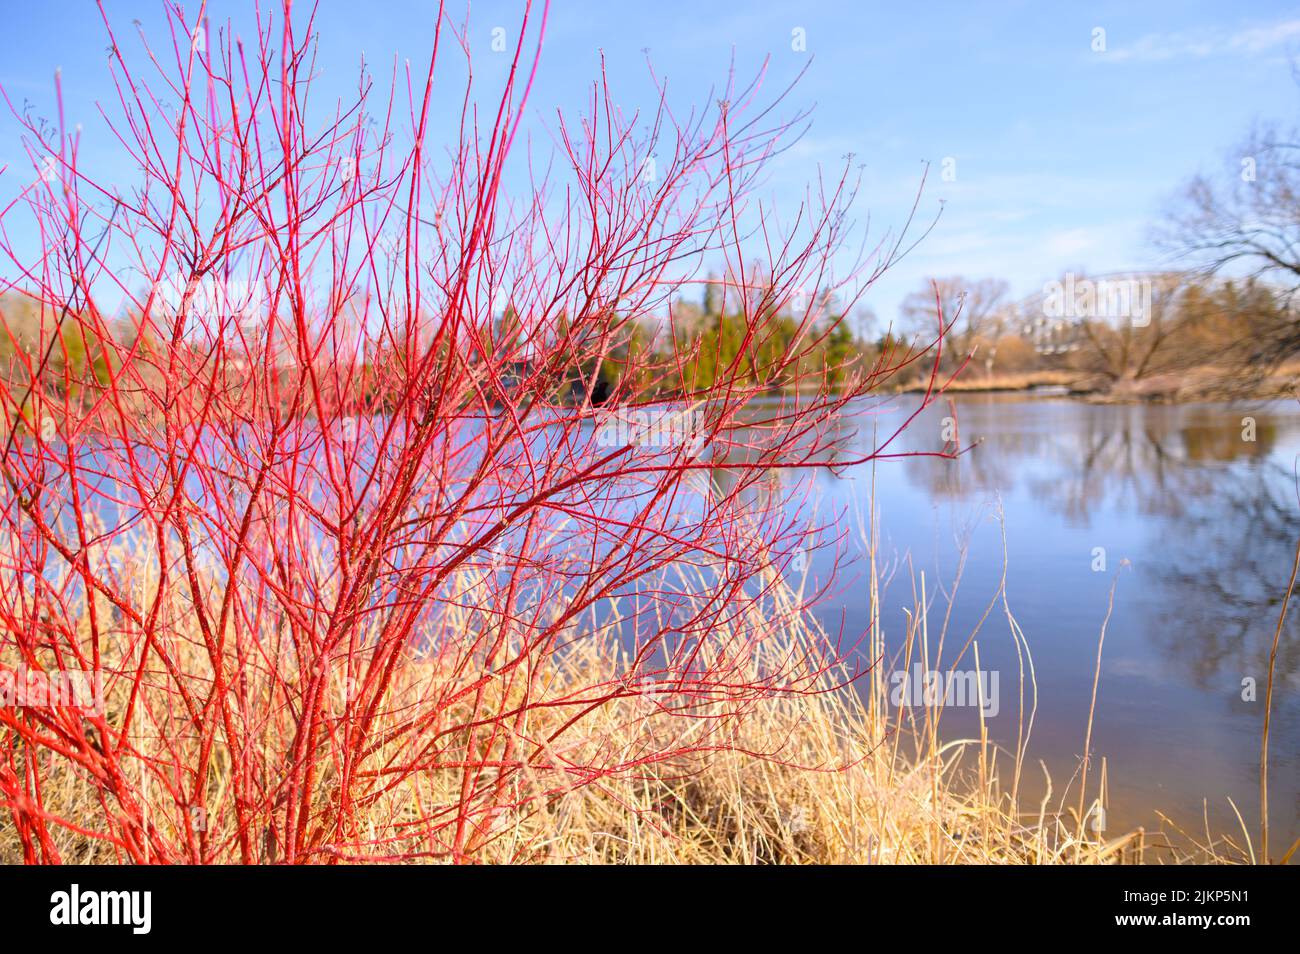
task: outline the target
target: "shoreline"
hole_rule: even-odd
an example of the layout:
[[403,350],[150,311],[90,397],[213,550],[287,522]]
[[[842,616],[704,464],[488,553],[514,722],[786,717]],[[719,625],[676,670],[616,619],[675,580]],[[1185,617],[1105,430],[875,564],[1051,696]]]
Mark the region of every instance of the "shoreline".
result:
[[[1248,401],[1273,400],[1300,396],[1300,368],[1288,367],[1275,372],[1254,386],[1242,388],[1220,385],[1204,371],[1194,371],[1184,375],[1161,375],[1135,381],[1107,383],[1071,372],[1038,372],[1021,375],[999,375],[952,380],[940,393],[949,396],[968,394],[1015,394],[1031,397],[1053,398],[1066,397],[1097,404],[1186,404],[1217,401]],[[924,381],[896,388],[896,394],[921,394],[927,391]]]

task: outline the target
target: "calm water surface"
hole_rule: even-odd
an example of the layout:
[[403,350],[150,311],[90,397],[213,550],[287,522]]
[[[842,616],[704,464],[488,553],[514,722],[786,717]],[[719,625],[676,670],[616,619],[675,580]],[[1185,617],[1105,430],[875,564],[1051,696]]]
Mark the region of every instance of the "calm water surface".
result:
[[[947,596],[964,548],[965,568],[953,601],[947,645],[960,646],[984,614],[1002,579],[1005,526],[1007,599],[1031,649],[1040,694],[1028,758],[1046,762],[1060,794],[1083,750],[1098,642],[1111,585],[1118,573],[1114,609],[1106,632],[1093,740],[1094,758],[1108,760],[1109,832],[1158,822],[1157,809],[1195,830],[1210,826],[1240,834],[1229,798],[1257,838],[1259,749],[1268,656],[1300,531],[1295,469],[1300,447],[1300,406],[1295,402],[1166,406],[1097,406],[1066,399],[981,395],[940,402],[926,409],[889,451],[938,450],[943,444],[944,419],[956,411],[962,444],[980,443],[955,462],[932,457],[882,461],[874,467],[880,522],[880,560],[896,568],[882,602],[885,643],[896,650],[922,569],[935,604],[930,611],[931,640],[947,606]],[[1278,654],[1270,762],[1271,842],[1283,851],[1300,833],[1300,601],[1294,601]],[[1015,747],[1017,663],[1009,625],[999,604],[979,632],[981,668],[1000,671],[1001,711],[988,722],[993,739]],[[828,623],[859,631],[870,623],[865,570],[859,558],[819,610]],[[866,464],[820,478],[821,507],[866,513],[872,468]],[[863,407],[851,422],[861,447],[870,448],[873,433],[890,433],[916,401],[910,398],[894,405]],[[975,709],[949,709],[942,717],[946,735],[963,738],[979,729]],[[861,553],[860,536],[846,517],[847,546]],[[1245,679],[1256,680],[1256,701],[1242,700]],[[1243,438],[1243,418],[1254,418],[1254,442]],[[813,575],[826,571],[827,557],[813,557]],[[1106,570],[1095,570],[1099,548],[1104,550]]]
[[[889,448],[889,453],[934,452],[944,447],[945,419],[956,416],[962,444],[979,443],[959,459],[909,456],[817,475],[818,518],[840,533],[847,560],[818,611],[828,626],[854,639],[868,630],[871,618],[862,537],[854,514],[866,516],[873,477],[880,521],[878,558],[889,577],[880,608],[888,658],[904,641],[906,615],[924,571],[933,643],[951,602],[944,666],[979,624],[999,590],[1005,566],[1007,601],[1029,644],[1038,686],[1038,705],[1028,752],[1024,806],[1035,807],[1042,790],[1037,759],[1051,771],[1056,799],[1075,771],[1083,749],[1098,641],[1112,583],[1118,579],[1103,652],[1093,751],[1108,770],[1108,833],[1158,824],[1157,809],[1187,828],[1239,832],[1233,802],[1254,837],[1258,830],[1258,759],[1268,655],[1300,530],[1295,471],[1300,448],[1300,404],[1292,402],[1166,406],[1097,406],[1062,398],[982,395],[939,402],[924,410]],[[1270,811],[1274,848],[1284,851],[1300,833],[1300,603],[1296,599],[1279,648],[1271,746]],[[1000,602],[979,629],[980,668],[999,672],[999,711],[987,723],[993,740],[1014,748],[1017,729],[1018,654]],[[863,456],[917,407],[917,397],[864,404],[840,422]],[[976,708],[946,708],[942,733],[958,739],[978,734]],[[822,550],[812,555],[809,573],[823,582],[830,576],[831,556]],[[1243,679],[1256,681],[1255,701],[1243,700]],[[1243,439],[1243,418],[1254,419],[1254,441]],[[969,652],[958,668],[974,668]],[[1106,569],[1094,569],[1103,550]]]

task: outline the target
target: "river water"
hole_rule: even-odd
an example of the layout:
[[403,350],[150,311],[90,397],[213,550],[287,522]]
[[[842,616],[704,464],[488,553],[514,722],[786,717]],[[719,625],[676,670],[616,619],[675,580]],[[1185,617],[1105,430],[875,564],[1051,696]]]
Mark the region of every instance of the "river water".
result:
[[[1120,406],[1091,405],[1064,397],[979,395],[940,400],[923,410],[888,447],[889,454],[938,453],[951,438],[970,449],[955,458],[903,456],[855,465],[918,408],[917,396],[862,402],[838,422],[846,439],[843,468],[815,472],[816,517],[839,534],[838,554],[818,549],[808,555],[809,593],[838,572],[816,611],[828,626],[855,639],[872,625],[864,536],[873,484],[877,516],[877,564],[886,578],[880,613],[888,667],[900,646],[924,576],[932,640],[947,619],[945,667],[977,627],[981,669],[998,675],[996,714],[985,705],[992,740],[1013,748],[1022,722],[1017,701],[1021,664],[1006,609],[1024,632],[1038,689],[1024,789],[1036,811],[1040,758],[1053,778],[1055,797],[1072,778],[1084,748],[1100,632],[1114,585],[1114,606],[1106,630],[1092,739],[1094,765],[1107,760],[1107,833],[1158,824],[1157,809],[1189,829],[1226,832],[1243,841],[1233,803],[1253,837],[1258,833],[1259,752],[1269,654],[1300,531],[1296,467],[1300,451],[1300,405],[1296,402]],[[1270,769],[1271,848],[1278,855],[1300,834],[1300,594],[1282,633],[1275,674]],[[944,707],[942,735],[964,739],[979,732],[978,705]],[[110,523],[135,513],[125,506],[104,509]],[[106,474],[105,487],[126,486],[120,474]],[[957,667],[974,668],[971,653]],[[1090,775],[1090,799],[1100,775]]]
[[[1106,758],[1109,796],[1106,832],[1159,823],[1157,809],[1194,831],[1210,827],[1242,839],[1232,799],[1254,838],[1258,835],[1259,761],[1268,657],[1300,532],[1295,463],[1300,452],[1300,404],[1293,402],[1108,407],[1046,396],[977,395],[936,402],[889,447],[890,452],[938,451],[952,435],[973,448],[955,460],[916,456],[856,466],[819,477],[821,506],[840,512],[849,551],[864,550],[853,514],[866,512],[873,474],[879,519],[878,564],[892,574],[881,602],[885,645],[897,650],[924,570],[933,640],[960,568],[960,584],[952,596],[947,645],[960,646],[985,613],[1006,569],[1006,602],[1028,641],[1038,686],[1038,706],[1027,756],[1047,764],[1059,795],[1083,752],[1099,636],[1113,583],[1116,593],[1103,648],[1093,742],[1094,759]],[[1279,855],[1300,833],[1300,603],[1295,600],[1278,651],[1270,751],[1270,848]],[[1014,748],[1017,730],[1017,655],[1004,608],[999,601],[979,632],[981,669],[1000,672],[1000,708],[987,722],[993,739]],[[839,573],[839,585],[818,610],[829,625],[858,631],[870,623],[866,567],[862,559]],[[865,452],[916,407],[916,398],[862,405],[854,416],[855,442]],[[943,734],[963,737],[979,729],[975,707],[945,709]],[[810,572],[825,573],[828,559],[814,554]]]

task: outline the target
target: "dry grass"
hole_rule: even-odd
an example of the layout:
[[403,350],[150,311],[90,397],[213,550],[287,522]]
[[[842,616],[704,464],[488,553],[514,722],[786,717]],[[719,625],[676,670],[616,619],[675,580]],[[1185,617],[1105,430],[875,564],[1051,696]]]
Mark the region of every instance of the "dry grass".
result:
[[[742,711],[695,709],[687,719],[646,694],[617,699],[599,708],[509,779],[500,798],[474,821],[481,833],[473,859],[484,862],[688,864],[693,863],[987,863],[1002,864],[1163,862],[1236,859],[1232,848],[1200,848],[1183,839],[1181,850],[1140,830],[1105,838],[1080,824],[1068,790],[1027,809],[1017,803],[1025,752],[1005,753],[987,739],[943,740],[939,710],[890,710],[885,665],[877,665],[850,686],[842,670],[826,672],[799,694],[776,693]],[[398,856],[444,858],[431,824],[453,809],[461,774],[451,769],[417,773],[369,803],[355,847],[327,846],[314,860],[384,861]],[[541,681],[550,695],[620,676],[627,650],[608,632],[593,631],[553,657]],[[40,752],[46,810],[92,830],[106,809],[82,773],[54,754]],[[387,722],[395,726],[447,679],[435,656],[413,652],[400,666],[385,701]],[[139,707],[130,738],[141,756],[174,760],[186,725],[170,699]],[[756,680],[795,657],[824,650],[827,636],[809,620],[804,626],[764,635],[748,663]],[[235,820],[225,776],[229,755],[217,743],[206,820],[209,840],[231,845],[214,861],[238,861],[230,833]],[[637,751],[662,751],[665,732],[676,742],[701,744],[693,754],[574,782],[571,765],[634,762]],[[158,784],[142,783],[133,793],[147,802],[146,816],[172,837],[183,839],[181,811]],[[57,828],[58,854],[67,861],[112,863],[112,846],[67,828]],[[750,608],[731,623],[739,630],[765,627],[773,609],[781,613],[797,605],[797,589],[769,579],[777,605]],[[935,659],[923,604],[908,619],[903,669],[918,659]],[[518,732],[530,739],[545,738],[568,714],[560,708],[535,710]],[[329,814],[338,796],[329,758],[322,764],[313,811]],[[283,711],[264,721],[266,749],[282,748],[296,725]],[[0,862],[21,861],[22,851],[9,814],[0,815]],[[201,687],[211,672],[195,639],[188,676]],[[109,686],[107,707],[110,724],[121,725],[125,688]],[[370,760],[375,766],[400,757],[407,738]],[[1104,803],[1105,771],[1099,789],[1088,805]],[[197,758],[197,737],[179,749]],[[107,666],[125,646],[109,646]],[[1022,639],[1008,610],[1013,638]],[[151,594],[145,578],[141,598]]]
[[[945,385],[944,392],[979,392],[1024,391],[1040,387],[1061,387],[1074,388],[1079,386],[1083,377],[1079,372],[1066,370],[1045,370],[1014,373],[998,373],[986,375],[973,368],[968,368]],[[918,393],[926,390],[926,382],[919,381],[900,388],[903,393]]]
[[[1077,370],[1058,369],[986,375],[975,367],[968,367],[945,386],[945,393],[1020,392],[1041,388],[1067,388],[1072,393],[1094,403],[1130,403],[1142,401],[1203,401],[1248,397],[1259,400],[1295,396],[1300,385],[1300,360],[1293,359],[1281,363],[1260,379],[1244,387],[1240,374],[1225,366],[1210,365],[1148,376],[1136,381],[1113,382],[1100,375]],[[920,393],[926,391],[926,381],[919,380],[898,388],[901,393]]]

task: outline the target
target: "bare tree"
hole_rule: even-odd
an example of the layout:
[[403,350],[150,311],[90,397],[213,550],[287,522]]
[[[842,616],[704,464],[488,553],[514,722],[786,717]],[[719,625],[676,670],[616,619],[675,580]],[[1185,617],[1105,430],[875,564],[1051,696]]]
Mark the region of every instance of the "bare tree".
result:
[[1254,348],[1242,349],[1252,366],[1270,366],[1300,350],[1300,323],[1295,319],[1295,295],[1300,289],[1300,128],[1285,129],[1273,123],[1255,127],[1229,154],[1218,176],[1197,175],[1188,181],[1155,235],[1156,243],[1206,276],[1222,274],[1259,280],[1279,287],[1288,301],[1288,320],[1261,336],[1242,330],[1256,339]]
[[1253,130],[1232,152],[1222,179],[1198,174],[1187,183],[1166,224],[1157,232],[1157,240],[1169,251],[1208,272],[1242,268],[1255,277],[1267,277],[1286,283],[1292,291],[1300,289],[1300,130],[1284,132],[1274,126],[1260,126]]
[[1176,337],[1186,325],[1177,300],[1182,286],[1181,277],[1175,273],[1164,273],[1141,279],[1151,290],[1151,308],[1140,317],[1128,316],[1112,319],[1090,316],[1079,322],[1083,348],[1078,360],[1086,369],[1102,375],[1113,385],[1135,382],[1155,374],[1168,372],[1186,367],[1188,363],[1187,355],[1179,353],[1173,347]]
[[992,341],[992,352],[985,356],[986,371],[991,370],[997,340],[1003,335],[1008,314],[1007,305],[1009,287],[1006,281],[990,278],[970,280],[959,276],[927,280],[922,288],[907,295],[900,307],[904,335],[920,337],[936,334],[941,316],[945,324],[953,325],[948,333],[952,356],[957,360],[964,360],[976,346],[978,339],[986,338]]

